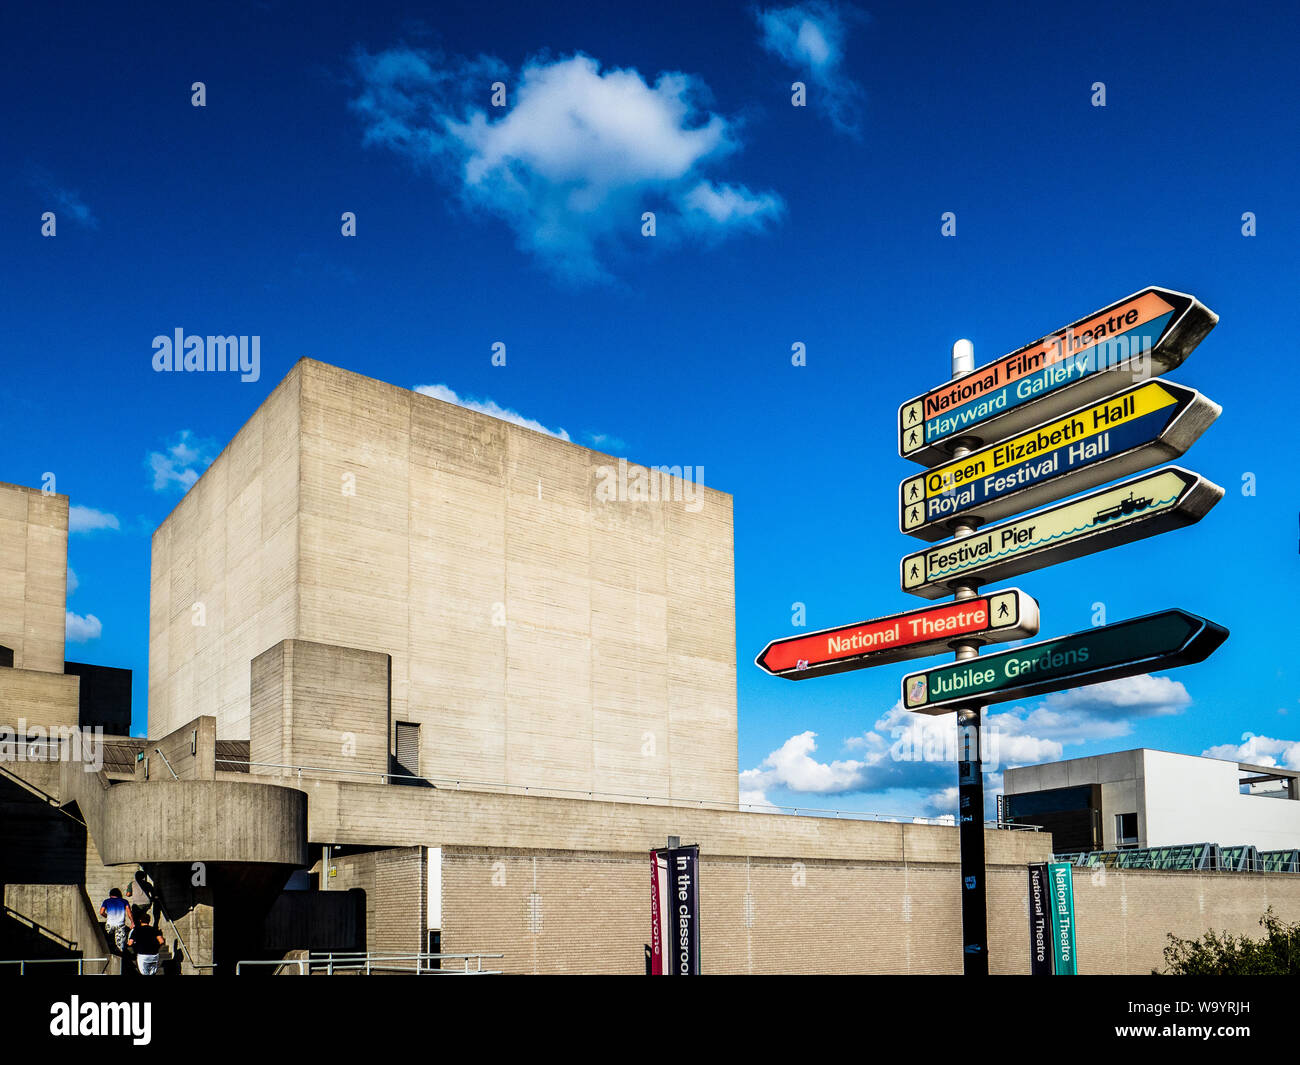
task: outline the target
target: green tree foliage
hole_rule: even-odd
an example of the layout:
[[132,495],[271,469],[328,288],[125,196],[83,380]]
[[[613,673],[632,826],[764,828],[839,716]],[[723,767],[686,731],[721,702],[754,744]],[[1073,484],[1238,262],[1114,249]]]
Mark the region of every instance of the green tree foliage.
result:
[[1258,940],[1245,936],[1236,937],[1229,933],[1207,932],[1201,939],[1181,939],[1169,933],[1169,944],[1164,950],[1167,975],[1218,976],[1259,975],[1300,975],[1300,923],[1290,924],[1280,920],[1270,906],[1259,922],[1266,934]]

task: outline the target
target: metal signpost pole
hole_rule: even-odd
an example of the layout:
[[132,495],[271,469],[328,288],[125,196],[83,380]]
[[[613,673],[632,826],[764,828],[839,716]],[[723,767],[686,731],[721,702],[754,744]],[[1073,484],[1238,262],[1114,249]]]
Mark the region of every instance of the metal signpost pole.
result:
[[[959,791],[958,808],[963,944],[963,970],[965,975],[988,975],[987,933],[982,762],[980,745],[982,708],[960,709],[957,714]],[[969,340],[958,340],[952,348],[952,377],[955,381],[974,370],[973,346]],[[974,597],[978,587],[969,581],[954,585],[954,602]],[[957,662],[979,655],[978,643],[955,644]],[[972,535],[976,529],[967,522],[953,527],[954,540]],[[953,456],[958,459],[971,451],[965,440],[959,440],[953,450]]]

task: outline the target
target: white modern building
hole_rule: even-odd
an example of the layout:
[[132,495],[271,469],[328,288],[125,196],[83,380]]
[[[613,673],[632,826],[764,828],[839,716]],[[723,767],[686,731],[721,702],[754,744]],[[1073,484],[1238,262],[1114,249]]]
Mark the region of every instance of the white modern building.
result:
[[1205,842],[1227,847],[1248,845],[1266,851],[1300,848],[1300,772],[1143,748],[1006,770],[1004,781],[1005,818],[1014,822],[1038,825],[1053,832],[1056,852],[1156,847]]

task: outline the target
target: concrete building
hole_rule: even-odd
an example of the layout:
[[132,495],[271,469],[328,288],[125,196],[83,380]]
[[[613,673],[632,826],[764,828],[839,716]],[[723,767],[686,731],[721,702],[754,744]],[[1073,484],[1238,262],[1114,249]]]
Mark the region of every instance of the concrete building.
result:
[[[669,475],[654,499],[606,499],[604,491],[620,469],[615,458],[431,398],[306,359],[296,365],[154,534],[150,626],[149,731],[160,736],[199,715],[215,716],[221,738],[251,739],[249,662],[287,639],[390,656],[392,746],[403,723],[419,749],[410,770],[428,778],[551,789],[558,793],[650,796],[674,801],[737,800],[734,590],[731,497]],[[335,765],[345,729],[298,735],[293,764]],[[256,760],[285,761],[259,745]]]
[[1300,772],[1148,749],[1138,749],[1006,770],[1004,780],[1006,816],[1015,823],[1038,825],[1054,833],[1057,852],[1158,847],[1207,842],[1228,846],[1250,845],[1264,851],[1300,848]]
[[[311,950],[502,955],[489,966],[520,973],[642,972],[649,931],[649,850],[671,835],[699,845],[704,971],[958,973],[962,967],[958,833],[950,826],[752,812],[738,806],[732,508],[728,495],[319,363],[303,361],[282,381],[153,536],[148,739],[106,732],[99,747],[55,732],[113,712],[124,687],[61,663],[67,502],[7,486],[5,539],[24,559],[0,585],[0,612],[14,664],[0,666],[0,957],[102,957],[107,947],[93,911],[109,889],[142,872],[158,891],[157,912],[175,972],[231,974],[238,961],[276,961]],[[1300,877],[1243,873],[1227,885],[1193,874],[1126,871],[1101,881],[1078,879],[1081,972],[1144,972],[1160,964],[1165,932],[1196,936],[1208,926],[1249,933],[1268,903],[1290,920],[1300,916]],[[1028,972],[1025,865],[1051,859],[1048,832],[991,830],[986,835],[990,964],[994,973]]]

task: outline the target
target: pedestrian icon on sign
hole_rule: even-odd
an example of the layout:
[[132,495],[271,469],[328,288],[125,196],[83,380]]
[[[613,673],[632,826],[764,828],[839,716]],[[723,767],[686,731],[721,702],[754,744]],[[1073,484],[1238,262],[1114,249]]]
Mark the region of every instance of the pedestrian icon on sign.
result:
[[917,440],[917,435],[914,429],[909,433],[908,442],[909,446],[915,444]]
[[918,491],[918,483],[913,481],[909,488],[909,499],[915,499]]
[[909,576],[912,578],[919,578],[919,570],[916,562],[913,562]]
[[1000,618],[1008,616],[1008,609],[1005,601],[999,605],[998,616]]

